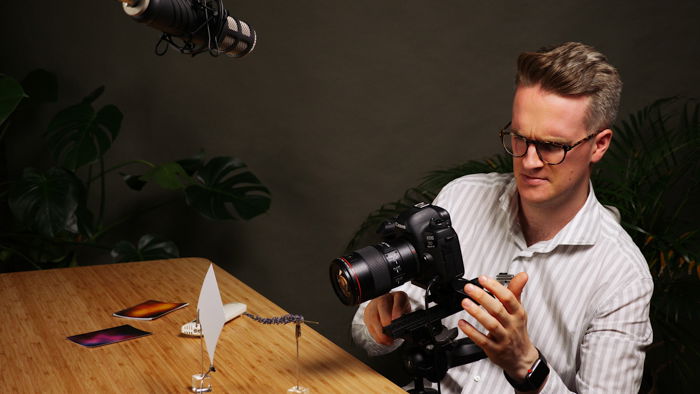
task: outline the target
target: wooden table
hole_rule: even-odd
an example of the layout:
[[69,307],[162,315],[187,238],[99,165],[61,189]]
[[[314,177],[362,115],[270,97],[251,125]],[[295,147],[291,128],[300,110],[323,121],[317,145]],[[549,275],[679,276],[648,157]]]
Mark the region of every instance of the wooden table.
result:
[[[179,335],[180,326],[193,319],[202,282],[210,262],[204,259],[185,258],[179,259],[0,274],[0,392],[72,393],[133,392],[166,393],[188,392],[192,374],[201,372],[200,339]],[[283,393],[296,384],[294,324],[273,326],[261,324],[242,316],[225,325],[218,343],[212,382],[215,393]],[[310,388],[311,393],[401,393],[401,389],[304,324],[301,339],[301,385]],[[247,304],[249,312],[268,317],[282,315],[285,311],[220,268],[214,267],[223,302],[241,302]],[[66,336],[122,325],[127,324],[154,333],[149,336],[95,348],[86,348],[67,340]],[[113,317],[111,313],[150,299],[171,302],[190,302],[189,306],[152,321],[140,321]]]

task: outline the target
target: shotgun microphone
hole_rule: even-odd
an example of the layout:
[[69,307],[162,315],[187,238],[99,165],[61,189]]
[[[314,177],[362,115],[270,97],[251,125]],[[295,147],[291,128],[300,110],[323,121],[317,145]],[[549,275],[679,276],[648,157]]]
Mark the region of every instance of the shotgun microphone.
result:
[[176,47],[180,52],[194,56],[208,50],[213,55],[225,54],[231,57],[243,57],[252,51],[256,44],[257,36],[254,30],[245,22],[230,15],[223,5],[223,0],[117,0],[122,2],[124,12],[137,22],[146,24],[164,33],[156,45],[156,54],[163,55],[170,45]]

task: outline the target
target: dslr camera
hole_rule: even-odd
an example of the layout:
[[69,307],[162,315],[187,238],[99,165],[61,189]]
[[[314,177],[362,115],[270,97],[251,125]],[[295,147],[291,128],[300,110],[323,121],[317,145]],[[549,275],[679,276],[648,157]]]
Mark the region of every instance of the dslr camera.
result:
[[384,222],[378,230],[383,242],[356,250],[347,255],[335,259],[330,266],[330,279],[336,294],[345,305],[356,305],[384,294],[408,281],[425,289],[431,286],[440,287],[449,286],[454,279],[461,278],[464,273],[461,251],[457,235],[451,225],[449,214],[444,208],[424,203],[419,203],[392,220]]
[[400,317],[384,328],[384,333],[394,338],[404,338],[404,366],[415,381],[414,393],[433,392],[429,389],[423,389],[423,377],[435,383],[442,379],[449,368],[472,362],[486,357],[482,350],[466,337],[456,341],[457,328],[447,329],[441,320],[462,310],[461,301],[467,296],[464,292],[464,287],[468,282],[481,287],[477,279],[467,280],[463,278],[464,268],[458,236],[451,225],[449,213],[443,208],[425,203],[419,203],[391,220],[384,222],[378,231],[382,238],[381,243],[365,247],[333,260],[330,266],[330,279],[337,296],[345,305],[356,305],[387,293],[394,288],[409,281],[425,290],[424,309],[419,309]]

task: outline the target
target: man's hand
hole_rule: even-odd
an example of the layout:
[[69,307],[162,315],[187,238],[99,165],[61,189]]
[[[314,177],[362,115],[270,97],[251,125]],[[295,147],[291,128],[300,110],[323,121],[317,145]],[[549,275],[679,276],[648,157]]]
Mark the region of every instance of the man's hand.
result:
[[364,321],[371,335],[377,343],[389,346],[393,344],[394,339],[384,334],[382,329],[396,319],[409,312],[411,308],[408,298],[405,292],[400,291],[386,294],[376,298],[369,303],[364,312]]
[[483,276],[479,277],[479,283],[492,294],[494,298],[478,287],[470,284],[465,286],[465,292],[475,301],[479,303],[481,307],[466,297],[462,302],[462,307],[488,330],[488,335],[484,335],[473,326],[464,320],[460,320],[458,324],[461,330],[481,348],[492,362],[499,366],[511,377],[516,380],[524,380],[529,369],[538,358],[538,351],[530,340],[527,330],[527,315],[520,301],[520,296],[528,278],[526,273],[522,272],[513,278],[507,288],[491,278]]

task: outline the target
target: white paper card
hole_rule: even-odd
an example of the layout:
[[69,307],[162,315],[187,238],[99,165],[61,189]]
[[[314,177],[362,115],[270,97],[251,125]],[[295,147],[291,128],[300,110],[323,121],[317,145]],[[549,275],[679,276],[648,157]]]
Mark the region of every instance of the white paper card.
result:
[[221,331],[225,322],[225,317],[223,305],[212,264],[209,268],[204,280],[201,290],[197,307],[199,316],[199,320],[209,356],[211,365],[213,365],[215,350]]

